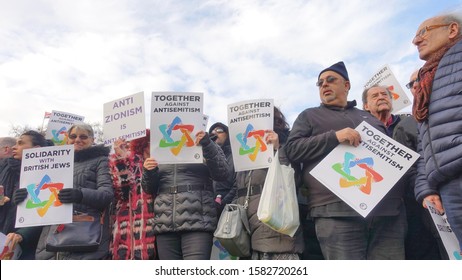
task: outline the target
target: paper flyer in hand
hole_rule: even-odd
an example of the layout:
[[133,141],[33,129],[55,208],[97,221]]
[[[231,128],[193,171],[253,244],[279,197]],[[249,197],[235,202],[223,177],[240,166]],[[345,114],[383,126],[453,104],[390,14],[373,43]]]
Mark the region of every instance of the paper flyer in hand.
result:
[[359,132],[361,139],[361,144],[357,147],[346,144],[340,144],[325,157],[310,173],[314,177],[365,218],[395,184],[400,179],[419,157],[417,153],[408,148],[379,131],[364,121],[355,129]]
[[240,171],[250,170],[269,167],[273,157],[273,149],[272,145],[267,145],[265,139],[265,130],[273,130],[273,122],[274,108],[272,99],[258,99],[239,102],[228,105],[228,117],[229,137],[232,151],[235,170]]
[[17,210],[15,227],[19,228],[22,227],[46,225],[72,223],[72,204],[63,204],[58,199],[58,194],[61,189],[68,188],[73,188],[74,145],[63,145],[61,146],[55,146],[27,149],[23,151],[20,181],[20,188],[26,188],[28,193],[27,198],[17,206]]
[[82,123],[84,121],[84,117],[79,115],[74,114],[60,111],[53,110],[49,119],[46,131],[45,137],[52,140],[55,146],[60,145],[66,145],[68,138],[68,129],[73,125],[78,123]]
[[449,257],[449,259],[454,260],[462,260],[462,257],[460,251],[459,243],[447,219],[446,214],[440,214],[433,203],[425,200],[426,205],[429,212],[436,227]]
[[412,104],[410,100],[393,73],[388,65],[385,65],[378,70],[369,80],[365,85],[364,88],[366,88],[376,84],[387,87],[391,93],[392,97],[393,107],[392,113],[395,113],[407,107]]
[[151,140],[150,144],[151,154],[160,164],[191,163],[203,163],[202,147],[195,144],[196,135],[199,131],[204,130],[203,97],[203,93],[162,92],[152,92],[151,117],[151,122],[150,126],[151,130]]
[[107,145],[113,144],[119,137],[128,141],[146,136],[146,116],[144,102],[144,92],[140,92],[104,104],[103,109],[103,128],[104,144]]

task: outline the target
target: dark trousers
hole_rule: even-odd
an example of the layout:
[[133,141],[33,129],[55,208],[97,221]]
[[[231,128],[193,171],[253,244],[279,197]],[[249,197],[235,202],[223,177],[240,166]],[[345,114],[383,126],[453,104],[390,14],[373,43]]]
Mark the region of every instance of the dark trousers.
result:
[[461,176],[448,182],[443,184],[439,189],[444,209],[446,213],[447,218],[452,230],[456,236],[459,242],[460,252],[452,252],[453,254],[458,255],[459,258],[462,253],[462,176]]
[[366,219],[359,217],[337,217],[315,218],[316,233],[322,250],[323,256],[328,260],[402,260],[405,258],[404,243],[405,236],[407,229],[406,216],[404,212],[397,216],[374,217]]
[[213,244],[213,232],[202,232],[198,231],[196,232],[188,232],[168,233],[157,235],[157,246],[159,258],[161,260],[210,260],[210,257]]

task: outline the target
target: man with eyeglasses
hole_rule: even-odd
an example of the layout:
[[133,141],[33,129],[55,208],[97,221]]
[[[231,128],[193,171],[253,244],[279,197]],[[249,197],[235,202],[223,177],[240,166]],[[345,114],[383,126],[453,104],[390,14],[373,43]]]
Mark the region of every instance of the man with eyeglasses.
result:
[[355,108],[357,101],[347,101],[348,94],[351,86],[346,68],[343,62],[339,62],[321,71],[319,75],[317,84],[321,101],[321,106],[304,110],[296,119],[285,147],[287,156],[292,163],[302,165],[302,171],[303,182],[309,193],[308,198],[309,216],[314,220],[316,232],[324,258],[329,260],[334,259],[362,260],[369,259],[404,259],[404,240],[407,224],[402,199],[386,196],[365,219],[309,173],[327,155],[337,146],[341,143],[357,147],[361,141],[359,133],[354,129],[364,120],[386,135],[386,130],[383,124],[368,112]]
[[235,196],[235,192],[236,190],[233,186],[235,179],[234,165],[233,160],[228,132],[228,127],[224,124],[220,122],[216,122],[209,128],[209,132],[211,140],[218,144],[224,153],[229,165],[232,170],[232,176],[228,178],[224,181],[214,181],[213,185],[216,195],[221,195],[221,201],[217,201],[218,205],[219,213],[223,209],[225,205],[232,202]]
[[441,213],[445,212],[452,229],[458,239],[460,247],[460,253],[462,254],[462,116],[462,47],[461,34],[462,14],[449,13],[427,19],[420,25],[412,42],[417,48],[420,58],[426,62],[419,71],[418,80],[413,105],[413,114],[418,123],[418,150],[421,156],[417,163],[417,177],[415,189],[416,200],[426,208],[424,201],[432,202]]

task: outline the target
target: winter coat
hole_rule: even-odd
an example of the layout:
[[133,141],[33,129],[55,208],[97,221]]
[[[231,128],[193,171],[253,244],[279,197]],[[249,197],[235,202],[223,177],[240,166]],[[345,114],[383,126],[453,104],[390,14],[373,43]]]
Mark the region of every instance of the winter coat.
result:
[[144,192],[141,187],[141,182],[143,166],[143,158],[136,154],[130,154],[124,158],[118,158],[116,154],[112,154],[109,161],[113,182],[115,201],[113,208],[112,240],[111,245],[112,258],[116,260],[137,259],[146,260],[155,258],[155,237],[153,232],[154,212],[152,195]]
[[2,206],[0,206],[0,231],[6,235],[11,232],[15,232],[16,209],[16,205],[12,202],[13,198],[13,194],[15,190],[19,188],[21,161],[13,158],[7,158],[0,160],[0,185],[4,185],[4,195],[10,198],[10,201],[6,203]]
[[233,155],[232,157],[231,147],[229,143],[225,144],[225,145],[221,146],[230,167],[232,176],[230,176],[221,181],[213,181],[214,190],[217,195],[220,194],[222,198],[222,204],[223,206],[227,204],[231,203],[235,196],[235,188],[233,188],[236,174],[235,174],[234,170]]
[[221,148],[207,137],[204,137],[204,144],[201,142],[205,163],[201,164],[162,164],[153,170],[149,170],[144,169],[142,183],[143,190],[156,196],[154,203],[154,234],[190,231],[202,231],[213,232],[217,224],[217,211],[214,200],[215,196],[213,189],[212,180],[224,180],[231,176],[231,170]]
[[416,199],[421,203],[426,196],[433,194],[438,194],[438,188],[446,182],[459,177],[462,173],[462,62],[462,39],[455,45],[449,49],[440,61],[433,81],[428,110],[428,119],[418,125],[419,132],[418,151],[421,155],[417,165],[418,172],[415,190]]
[[[75,152],[74,163],[74,174],[73,187],[82,190],[82,199],[80,203],[73,204],[74,211],[86,213],[98,213],[105,211],[102,242],[97,251],[93,252],[73,252],[59,252],[59,259],[102,259],[107,257],[109,253],[110,230],[109,219],[109,208],[114,198],[111,176],[109,171],[108,162],[109,148],[101,145],[91,147],[83,150]],[[42,230],[37,248],[36,259],[53,259],[57,257],[56,253],[46,251],[46,240],[51,226],[45,226]]]

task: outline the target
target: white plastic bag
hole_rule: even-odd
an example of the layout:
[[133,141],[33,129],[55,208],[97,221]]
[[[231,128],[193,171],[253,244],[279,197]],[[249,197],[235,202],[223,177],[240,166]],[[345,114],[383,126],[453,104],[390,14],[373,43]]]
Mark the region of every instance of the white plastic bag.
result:
[[279,161],[278,152],[276,152],[274,159],[269,168],[261,195],[257,213],[258,219],[271,228],[276,231],[293,237],[299,226],[300,225],[299,214],[294,175],[294,170],[291,166],[281,165]]

